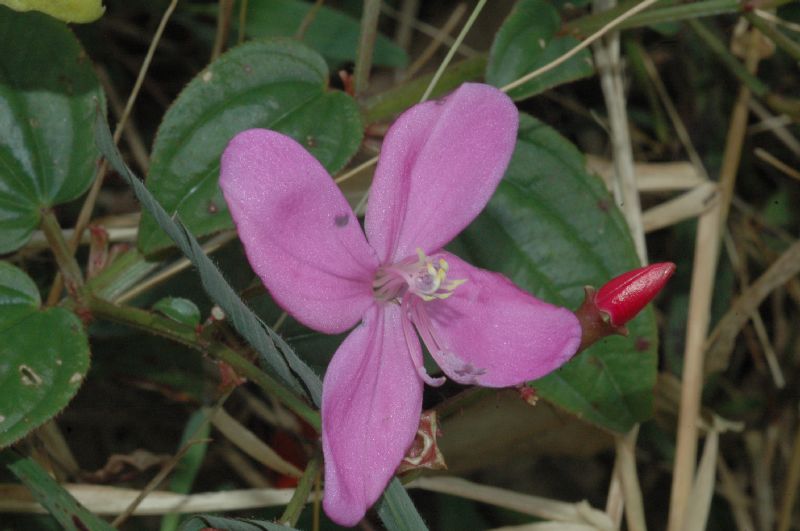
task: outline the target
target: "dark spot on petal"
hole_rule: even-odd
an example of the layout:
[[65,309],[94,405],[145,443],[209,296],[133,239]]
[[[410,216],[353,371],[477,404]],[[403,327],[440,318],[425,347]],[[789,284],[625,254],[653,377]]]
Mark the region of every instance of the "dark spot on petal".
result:
[[447,97],[443,97],[435,101],[435,104],[438,105],[442,105],[447,102]]
[[644,352],[650,348],[650,342],[647,338],[643,337],[637,337],[635,343],[635,349],[640,352]]
[[334,221],[336,226],[341,228],[347,226],[347,225],[349,221],[349,214],[343,214],[335,216]]

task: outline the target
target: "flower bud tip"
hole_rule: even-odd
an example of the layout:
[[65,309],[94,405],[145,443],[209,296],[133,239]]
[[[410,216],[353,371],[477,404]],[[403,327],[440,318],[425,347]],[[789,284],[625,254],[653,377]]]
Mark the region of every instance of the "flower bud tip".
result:
[[608,315],[611,324],[617,327],[622,326],[638,314],[660,291],[674,272],[676,267],[674,263],[668,262],[662,262],[629,271],[614,278],[599,289],[595,296],[595,302],[598,309]]

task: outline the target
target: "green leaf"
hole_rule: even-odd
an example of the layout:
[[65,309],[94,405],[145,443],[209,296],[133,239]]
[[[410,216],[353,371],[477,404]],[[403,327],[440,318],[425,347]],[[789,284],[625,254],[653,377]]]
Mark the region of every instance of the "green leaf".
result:
[[197,515],[188,520],[180,527],[180,531],[200,531],[211,528],[218,529],[223,529],[227,531],[296,531],[295,528],[277,524],[273,522],[250,519],[229,518],[209,515]]
[[[461,250],[477,265],[503,273],[524,289],[545,300],[574,309],[582,302],[584,285],[600,286],[615,275],[640,266],[625,222],[599,179],[587,173],[582,156],[575,147],[547,126],[526,115],[521,115],[518,143],[505,177],[486,209],[460,237]],[[657,331],[652,311],[647,310],[628,324],[630,336],[607,338],[582,353],[561,369],[533,383],[540,395],[586,420],[615,431],[627,431],[633,424],[650,417],[656,373]]]
[[377,512],[383,523],[389,531],[425,531],[428,529],[422,520],[407,492],[398,479],[394,478],[390,482],[385,491],[377,507]]
[[65,22],[76,22],[80,23],[91,22],[101,17],[104,11],[101,0],[0,0],[0,4],[6,5],[17,11],[24,11],[35,10],[40,11]]
[[[317,12],[312,21],[305,30],[302,41],[322,55],[333,67],[355,60],[360,31],[360,22],[352,17],[332,8],[323,5]],[[247,24],[247,34],[254,37],[294,37],[312,6],[311,3],[295,0],[260,0],[248,3]],[[405,66],[408,59],[406,53],[389,39],[378,33],[374,46],[373,64],[378,66],[397,67]]]
[[[218,185],[219,159],[226,145],[236,133],[255,127],[273,129],[293,137],[301,143],[332,173],[341,169],[359,148],[363,133],[358,107],[349,96],[341,92],[326,92],[328,74],[325,62],[316,52],[299,43],[287,40],[254,41],[237,47],[217,59],[187,86],[164,117],[155,142],[146,186],[170,214],[178,213],[189,229],[196,235],[205,235],[233,226]],[[140,226],[138,246],[147,254],[168,246],[170,241],[151,216],[144,214]]]
[[187,325],[194,326],[199,325],[201,317],[200,311],[193,301],[182,298],[167,297],[160,300],[153,305],[153,309],[176,321]]
[[[102,116],[98,114],[96,125],[96,142],[109,163],[129,184],[145,210],[151,214],[198,270],[204,287],[209,295],[226,313],[235,328],[259,353],[264,364],[268,366],[292,388],[298,387],[287,366],[299,377],[314,403],[319,406],[321,402],[322,384],[318,376],[303,362],[280,336],[265,324],[243,303],[208,257],[204,254],[197,241],[181,222],[170,217],[155,199],[124,163],[112,139],[108,125]],[[391,531],[398,529],[425,529],[421,518],[399,482],[395,479],[390,482],[384,497],[387,512],[384,521]],[[391,527],[387,521],[395,522],[406,527]]]
[[0,456],[0,462],[4,465],[28,488],[35,499],[58,521],[62,528],[68,531],[114,531],[113,527],[83,507],[75,498],[53,479],[41,467],[37,462],[30,458],[20,456],[11,450],[6,450]]
[[270,368],[284,383],[294,390],[302,390],[292,373],[298,375],[315,404],[319,405],[321,398],[321,382],[318,376],[301,360],[281,337],[259,319],[241,300],[224,278],[219,270],[204,252],[195,238],[180,221],[170,217],[141,181],[137,179],[125,164],[113,141],[108,125],[103,116],[98,113],[95,127],[97,145],[110,164],[130,185],[143,208],[167,234],[197,269],[204,288],[212,300],[221,307],[235,328],[259,354],[263,364]]
[[0,42],[4,43],[0,61],[0,254],[11,252],[25,244],[39,223],[41,209],[75,199],[85,191],[92,180],[98,152],[92,141],[92,124],[97,105],[104,106],[102,94],[90,61],[74,36],[64,24],[40,13],[18,13],[0,6]]
[[[208,446],[208,441],[203,441],[192,445],[177,465],[170,481],[169,488],[171,492],[186,494],[191,491],[191,487],[204,460]],[[185,427],[179,444],[178,451],[192,441],[198,441],[209,438],[210,433],[210,424],[207,416],[201,409],[191,415]],[[161,523],[161,531],[173,531],[178,528],[180,515],[176,513],[171,513],[164,516]]]
[[[556,36],[561,24],[558,12],[546,0],[521,0],[500,28],[491,47],[486,74],[487,82],[498,87],[504,86],[553,61],[579,44],[578,40],[570,36]],[[557,67],[510,91],[509,96],[516,100],[528,98],[558,85],[589,76],[594,72],[589,50],[583,50],[574,57]]]
[[73,313],[63,308],[40,309],[40,297],[35,284],[24,272],[6,262],[0,262],[0,335],[3,339],[0,343],[0,447],[8,446],[58,413],[74,396],[84,379],[89,367],[89,347],[82,323]]

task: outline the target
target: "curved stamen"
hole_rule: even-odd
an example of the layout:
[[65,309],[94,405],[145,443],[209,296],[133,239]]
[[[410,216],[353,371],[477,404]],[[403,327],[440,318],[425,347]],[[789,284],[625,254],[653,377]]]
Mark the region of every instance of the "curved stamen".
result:
[[419,377],[428,385],[439,386],[445,382],[445,377],[433,378],[426,372],[418,338],[421,338],[426,347],[442,366],[441,360],[445,360],[446,369],[453,369],[458,382],[464,383],[478,373],[472,366],[461,361],[455,354],[444,348],[444,344],[437,336],[423,303],[450,297],[456,288],[466,281],[461,279],[447,280],[449,265],[442,257],[435,264],[433,259],[425,255],[423,249],[417,248],[417,261],[412,258],[405,259],[397,263],[380,267],[377,272],[372,284],[374,297],[379,301],[386,303],[400,304],[403,314],[402,325],[409,355]]
[[414,302],[410,302],[410,296],[407,294],[403,299],[401,306],[404,314],[406,318],[402,320],[403,329],[409,353],[418,375],[427,384],[434,387],[439,387],[446,381],[445,377],[432,378],[425,369],[421,351],[419,348],[415,349],[412,347],[414,340],[419,343],[410,318],[408,318],[408,313]]
[[438,336],[434,328],[426,307],[418,301],[411,302],[412,310],[410,314],[416,328],[426,347],[446,374],[459,383],[469,385],[478,383],[478,378],[487,372],[485,368],[477,367],[462,359],[451,350],[446,345]]

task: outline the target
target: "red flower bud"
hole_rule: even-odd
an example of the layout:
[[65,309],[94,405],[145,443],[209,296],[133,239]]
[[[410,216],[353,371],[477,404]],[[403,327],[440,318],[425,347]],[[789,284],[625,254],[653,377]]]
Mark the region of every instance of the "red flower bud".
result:
[[638,314],[660,291],[675,271],[675,264],[670,262],[654,264],[627,272],[611,280],[598,290],[595,297],[595,302],[598,309],[608,315],[612,325],[616,327],[622,326]]
[[675,270],[675,264],[667,262],[655,264],[627,272],[611,280],[598,290],[589,286],[585,288],[585,301],[575,312],[582,328],[582,339],[578,353],[603,338],[613,334],[627,335],[628,331],[624,325],[634,317],[658,294]]

